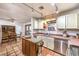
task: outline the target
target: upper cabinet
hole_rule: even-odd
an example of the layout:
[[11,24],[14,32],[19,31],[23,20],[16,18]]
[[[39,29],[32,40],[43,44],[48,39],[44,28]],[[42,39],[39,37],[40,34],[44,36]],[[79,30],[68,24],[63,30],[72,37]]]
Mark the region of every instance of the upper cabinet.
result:
[[61,29],[61,28],[64,29],[65,27],[65,16],[60,16],[59,18],[58,16],[57,23],[57,27]]
[[39,20],[33,20],[33,29],[43,29],[43,21],[38,19]]
[[66,29],[64,28],[71,29],[79,29],[79,19],[78,21],[79,17],[79,14],[70,14],[66,15],[58,17],[57,21],[57,25],[59,29]]
[[79,15],[75,14],[68,14],[70,15],[66,15],[66,28],[69,29],[74,29],[78,28],[77,25],[78,24],[77,21],[78,20],[77,17]]
[[43,22],[44,24],[43,20],[39,20],[39,29],[43,29]]
[[33,29],[38,29],[39,28],[38,24],[39,26],[38,21],[39,20],[33,20]]

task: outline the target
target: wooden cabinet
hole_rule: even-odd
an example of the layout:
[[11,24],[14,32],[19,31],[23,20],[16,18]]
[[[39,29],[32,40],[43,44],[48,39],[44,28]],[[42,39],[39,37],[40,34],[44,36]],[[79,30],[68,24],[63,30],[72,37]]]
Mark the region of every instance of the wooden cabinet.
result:
[[[34,43],[30,41],[29,41],[31,38],[30,39],[29,38],[26,38],[26,39],[22,39],[22,51],[24,55],[29,56],[34,56],[38,55],[38,45],[37,45]],[[26,40],[28,39],[29,39],[29,40]]]
[[25,40],[25,55],[26,53],[28,57],[30,54],[30,45],[29,47],[30,42],[27,40]]
[[29,45],[30,49],[30,56],[36,56],[37,55],[36,51],[37,52],[36,48],[36,44],[32,42],[30,42],[30,47]]
[[26,48],[25,43],[25,39],[22,39],[22,51],[25,56],[25,46]]

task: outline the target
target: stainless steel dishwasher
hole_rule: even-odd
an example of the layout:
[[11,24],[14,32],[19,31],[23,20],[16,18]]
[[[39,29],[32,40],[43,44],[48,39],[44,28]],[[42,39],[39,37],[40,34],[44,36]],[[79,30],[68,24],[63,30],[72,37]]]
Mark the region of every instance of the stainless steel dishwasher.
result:
[[68,40],[64,39],[55,38],[54,41],[54,51],[55,51],[64,55],[66,55],[68,46]]
[[70,55],[73,56],[79,56],[79,46],[71,45],[70,46]]

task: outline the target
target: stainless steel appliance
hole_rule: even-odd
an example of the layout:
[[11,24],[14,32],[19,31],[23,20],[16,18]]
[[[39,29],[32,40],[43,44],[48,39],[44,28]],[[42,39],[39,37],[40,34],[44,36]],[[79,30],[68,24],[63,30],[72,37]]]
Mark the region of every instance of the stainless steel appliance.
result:
[[55,51],[64,55],[66,55],[68,46],[68,40],[64,39],[61,39],[58,38],[54,39],[54,51]]
[[73,56],[79,56],[79,46],[70,45],[70,55]]

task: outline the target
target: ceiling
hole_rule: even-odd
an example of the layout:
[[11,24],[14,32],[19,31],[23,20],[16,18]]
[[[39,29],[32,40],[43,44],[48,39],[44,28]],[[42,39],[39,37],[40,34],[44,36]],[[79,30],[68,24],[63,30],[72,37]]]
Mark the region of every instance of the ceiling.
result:
[[[39,17],[48,15],[53,14],[56,12],[56,7],[53,5],[49,3],[0,3],[0,19],[11,20],[15,20],[19,22],[24,22],[28,21],[26,22],[30,21],[30,18],[33,17]],[[74,8],[78,6],[79,4],[75,3],[56,3],[56,5],[58,9],[59,12],[61,12]],[[43,6],[44,9],[40,10],[39,7],[42,6]]]

